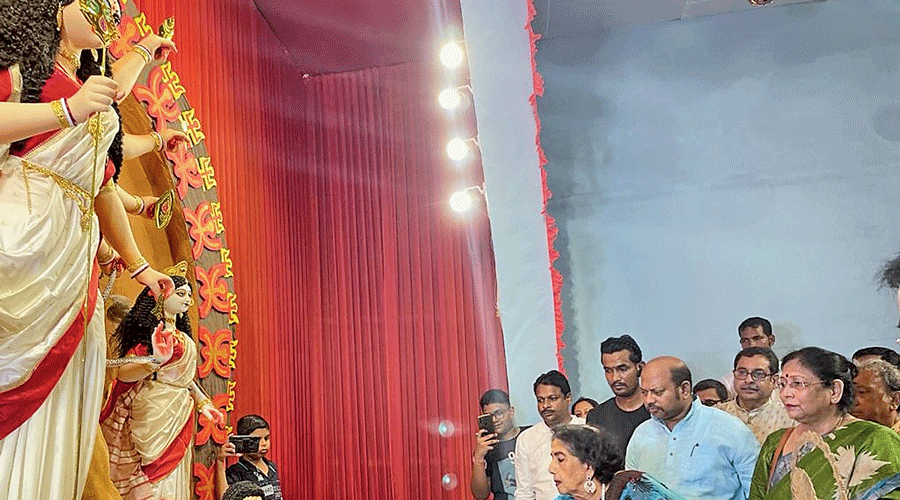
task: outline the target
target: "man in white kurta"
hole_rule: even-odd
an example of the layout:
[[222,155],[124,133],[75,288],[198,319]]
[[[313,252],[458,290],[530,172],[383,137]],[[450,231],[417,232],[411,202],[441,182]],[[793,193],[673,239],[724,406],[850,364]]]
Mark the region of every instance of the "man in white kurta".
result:
[[568,414],[571,403],[571,391],[567,378],[555,369],[538,377],[534,385],[534,390],[538,408],[542,421],[520,433],[516,445],[515,455],[516,485],[515,500],[554,500],[559,494],[549,470],[551,458],[551,444],[553,428],[568,424],[585,424],[584,419]]

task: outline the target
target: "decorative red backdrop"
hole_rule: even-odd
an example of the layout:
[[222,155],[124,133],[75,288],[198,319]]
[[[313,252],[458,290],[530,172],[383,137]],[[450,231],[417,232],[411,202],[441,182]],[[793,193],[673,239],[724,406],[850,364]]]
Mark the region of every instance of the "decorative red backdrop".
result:
[[[410,64],[305,78],[295,69],[250,0],[197,1],[141,0],[137,4],[151,26],[174,14],[179,52],[171,59],[210,151],[208,164],[176,160],[176,167],[214,172],[222,214],[200,207],[185,216],[193,219],[191,227],[202,227],[219,216],[227,231],[241,321],[235,327],[237,348],[235,417],[248,412],[263,414],[273,426],[273,459],[279,465],[285,499],[366,497],[382,499],[467,498],[478,395],[488,387],[507,387],[502,337],[496,312],[496,288],[488,222],[484,214],[463,221],[447,212],[446,198],[456,186],[443,151],[449,121],[439,112],[434,98],[439,72],[429,64]],[[220,332],[204,332],[205,348],[214,359],[200,367],[206,373],[228,374]],[[200,481],[210,472],[200,464],[194,470]],[[208,488],[199,488],[204,498],[212,497]],[[211,250],[215,240],[197,244]],[[450,484],[441,488],[445,473]]]

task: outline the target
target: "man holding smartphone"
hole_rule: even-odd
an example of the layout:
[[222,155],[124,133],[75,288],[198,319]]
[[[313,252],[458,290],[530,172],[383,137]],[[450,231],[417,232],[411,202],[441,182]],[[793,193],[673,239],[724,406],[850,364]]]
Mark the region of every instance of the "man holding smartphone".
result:
[[479,428],[476,434],[476,445],[473,455],[473,464],[471,490],[476,499],[485,500],[492,492],[495,500],[507,500],[514,495],[516,484],[513,458],[518,434],[525,429],[515,426],[515,409],[511,406],[508,394],[500,389],[491,389],[482,395],[479,402],[482,414],[490,417],[490,421],[482,422],[483,418],[479,418]]

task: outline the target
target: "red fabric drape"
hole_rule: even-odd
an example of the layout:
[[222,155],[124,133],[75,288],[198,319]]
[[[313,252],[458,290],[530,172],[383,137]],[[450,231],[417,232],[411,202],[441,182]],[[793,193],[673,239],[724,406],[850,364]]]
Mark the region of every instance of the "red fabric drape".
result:
[[[456,176],[442,152],[450,123],[435,104],[438,72],[428,65],[411,64],[302,79],[249,0],[198,1],[140,0],[138,6],[153,24],[174,14],[179,52],[172,61],[205,132],[218,184],[239,307],[236,409],[231,418],[250,412],[266,416],[272,427],[272,458],[280,467],[285,499],[362,497],[384,499],[467,498],[477,399],[484,389],[507,386],[502,337],[496,312],[496,287],[488,224],[485,213],[463,220],[449,213],[445,199],[456,188]],[[448,490],[441,487],[444,474],[453,474],[458,484]],[[443,438],[438,431],[442,420],[448,430]]]

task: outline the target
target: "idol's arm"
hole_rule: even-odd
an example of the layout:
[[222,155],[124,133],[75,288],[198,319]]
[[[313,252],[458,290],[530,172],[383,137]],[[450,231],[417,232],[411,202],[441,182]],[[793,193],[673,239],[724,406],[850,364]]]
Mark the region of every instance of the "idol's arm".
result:
[[[0,102],[0,144],[7,144],[53,130],[67,126],[65,114],[61,114],[60,101],[54,101],[58,104],[48,103],[22,103]],[[92,76],[85,83],[71,98],[66,99],[66,103],[76,124],[84,123],[91,114],[108,110],[117,92],[117,83],[110,79],[98,76]]]
[[151,63],[154,59],[158,62],[163,62],[167,59],[169,51],[177,51],[174,42],[154,34],[150,34],[136,44],[134,48],[124,55],[112,65],[112,74],[122,90],[120,101],[130,93],[140,74],[147,64]]
[[163,150],[174,151],[180,144],[189,142],[186,134],[178,130],[167,128],[158,133],[154,132],[147,135],[141,135],[123,134],[123,158],[127,160],[141,156],[150,152]]
[[157,271],[151,267],[139,264],[143,259],[137,246],[124,208],[116,190],[103,188],[97,196],[95,202],[95,211],[98,217],[100,228],[109,243],[129,266],[129,272],[134,274],[133,278],[145,286],[149,287],[154,296],[159,297],[161,292],[174,290],[174,285],[170,277]]

